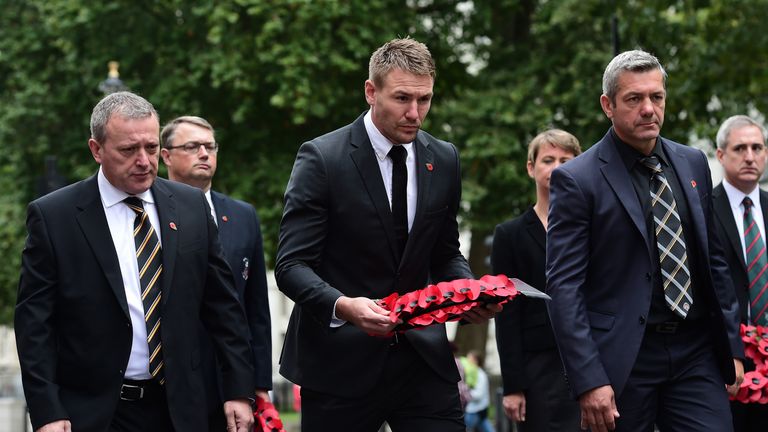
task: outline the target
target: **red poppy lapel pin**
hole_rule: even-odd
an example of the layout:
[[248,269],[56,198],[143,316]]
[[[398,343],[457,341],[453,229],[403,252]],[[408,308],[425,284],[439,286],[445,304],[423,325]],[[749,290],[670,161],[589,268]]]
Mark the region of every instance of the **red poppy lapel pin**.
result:
[[695,180],[691,180],[691,182],[690,183],[693,188],[696,188],[697,186],[697,182]]
[[426,169],[431,172],[432,170],[433,172],[434,166],[430,163],[426,163],[425,166],[426,164]]
[[228,222],[228,217],[225,215],[224,214],[221,218],[223,222]]
[[175,231],[177,230],[177,227],[175,223],[174,222],[170,222],[169,225],[170,228]]

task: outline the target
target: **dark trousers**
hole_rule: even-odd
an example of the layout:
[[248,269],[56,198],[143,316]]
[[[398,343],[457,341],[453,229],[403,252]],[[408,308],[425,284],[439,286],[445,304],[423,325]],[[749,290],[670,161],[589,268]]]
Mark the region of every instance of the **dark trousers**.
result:
[[579,403],[573,398],[566,382],[561,360],[557,348],[550,349],[526,354],[526,359],[525,371],[529,377],[530,387],[525,390],[526,404],[526,421],[517,423],[518,431],[523,432],[575,432],[580,430],[580,410]]
[[[154,380],[135,382],[145,388],[143,398],[136,400],[120,400],[116,411],[109,429],[110,432],[174,432],[169,412],[164,388]],[[133,384],[134,382],[126,381]]]
[[[394,432],[465,432],[464,424],[457,383],[444,380],[432,370],[401,335],[399,343],[391,347],[385,369],[374,389],[362,397],[346,398],[314,391],[301,387],[302,411],[301,432],[377,432],[385,420]],[[361,364],[359,370],[350,370],[350,379],[355,379],[355,374],[367,373]]]
[[717,365],[710,337],[706,329],[706,323],[702,325],[687,324],[677,327],[674,332],[669,332],[669,327],[649,325],[644,338],[636,361],[624,390],[617,400],[617,406],[620,416],[617,420],[617,431],[652,432],[654,422],[661,432],[693,432],[710,431],[727,432],[732,431],[732,420],[724,381]]
[[746,404],[739,402],[731,401],[731,410],[733,418],[734,432],[764,432],[768,430],[768,405],[760,404]]

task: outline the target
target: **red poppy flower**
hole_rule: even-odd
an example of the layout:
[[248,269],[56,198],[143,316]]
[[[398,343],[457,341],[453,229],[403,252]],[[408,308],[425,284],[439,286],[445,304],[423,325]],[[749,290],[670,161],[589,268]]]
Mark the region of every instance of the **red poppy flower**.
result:
[[272,403],[257,396],[256,401],[254,415],[255,419],[254,426],[254,432],[285,432],[284,425],[280,418],[277,410]]

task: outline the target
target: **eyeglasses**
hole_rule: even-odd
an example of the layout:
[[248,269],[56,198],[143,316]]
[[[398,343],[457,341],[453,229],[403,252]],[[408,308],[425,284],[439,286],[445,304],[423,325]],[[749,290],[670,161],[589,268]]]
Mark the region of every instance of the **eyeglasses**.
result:
[[169,146],[165,148],[170,149],[175,149],[179,148],[184,150],[187,154],[197,154],[201,146],[205,148],[207,152],[213,154],[217,153],[219,146],[217,142],[188,142],[183,144],[174,146]]

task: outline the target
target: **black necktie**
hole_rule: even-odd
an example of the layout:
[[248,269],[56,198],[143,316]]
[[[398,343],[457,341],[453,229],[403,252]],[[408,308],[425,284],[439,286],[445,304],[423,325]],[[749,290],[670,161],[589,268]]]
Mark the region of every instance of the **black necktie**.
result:
[[392,173],[392,200],[391,207],[392,211],[395,235],[401,258],[402,257],[408,237],[407,195],[407,189],[408,175],[406,166],[407,150],[401,145],[394,145],[388,154],[391,159],[393,164]]
[[134,197],[129,197],[123,200],[136,214],[133,231],[141,290],[141,296],[145,313],[144,317],[147,331],[147,339],[149,347],[149,373],[162,384],[164,384],[163,359],[160,332],[160,323],[161,319],[160,308],[161,297],[160,278],[162,271],[162,254],[159,240],[145,211],[141,199]]
[[665,176],[659,160],[656,156],[642,158],[641,162],[652,172],[650,193],[654,223],[665,297],[668,307],[680,317],[685,318],[693,302],[690,273],[688,267],[687,251],[681,223],[673,193]]

